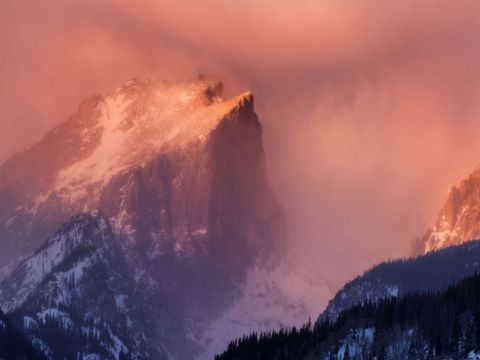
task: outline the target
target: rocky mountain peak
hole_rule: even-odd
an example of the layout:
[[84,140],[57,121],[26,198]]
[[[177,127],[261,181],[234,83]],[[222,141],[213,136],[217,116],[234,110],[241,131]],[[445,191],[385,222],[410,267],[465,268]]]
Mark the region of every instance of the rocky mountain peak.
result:
[[[40,239],[46,238],[70,216],[96,209],[103,210],[117,233],[121,231],[129,243],[136,243],[141,233],[135,223],[145,216],[132,217],[133,206],[139,211],[146,213],[139,203],[133,204],[154,187],[171,182],[160,197],[168,202],[170,192],[180,188],[189,195],[187,182],[195,182],[194,177],[203,173],[203,186],[207,186],[213,173],[209,167],[221,163],[213,161],[212,151],[225,151],[236,157],[229,160],[247,162],[246,167],[257,167],[256,174],[266,181],[261,169],[264,165],[260,124],[254,111],[253,95],[250,91],[230,99],[224,99],[222,81],[203,77],[195,81],[182,84],[131,79],[106,96],[93,96],[83,101],[74,115],[51,131],[38,143],[8,160],[0,168],[0,234],[6,246],[5,259],[0,254],[0,265],[10,258],[7,251],[23,247],[33,252]],[[177,237],[190,238],[206,233],[208,224],[189,229],[185,228],[186,220],[167,214],[164,204],[154,210],[163,211],[162,229],[153,236],[158,239]],[[178,235],[163,227],[177,218],[184,225]],[[191,212],[184,203],[174,211]],[[177,250],[192,246],[183,242],[181,246],[177,241]],[[208,207],[204,200],[203,218],[208,215]],[[119,203],[109,194],[114,187]],[[141,197],[134,201],[132,190]],[[189,166],[189,174],[180,166]],[[139,175],[146,178],[139,183]],[[194,245],[205,248],[205,244]],[[187,196],[179,193],[180,198]]]
[[477,167],[468,177],[460,182],[457,186],[453,186],[448,195],[445,203],[439,214],[435,224],[426,233],[414,246],[414,252],[419,253],[424,253],[459,244],[472,240],[480,239],[480,167]]
[[[246,92],[230,99],[224,99],[221,82],[203,77],[196,81],[180,84],[132,79],[107,95],[91,97],[83,102],[75,114],[29,149],[13,157],[0,167],[0,266],[14,258],[19,264],[0,286],[0,303],[7,312],[21,312],[41,328],[48,325],[42,316],[47,313],[73,321],[75,330],[87,326],[89,319],[78,320],[76,316],[93,304],[93,318],[104,318],[103,313],[109,314],[109,322],[100,326],[105,335],[103,349],[114,346],[116,355],[127,348],[139,354],[162,353],[160,348],[149,349],[141,340],[144,333],[155,334],[173,358],[186,360],[211,350],[206,332],[211,330],[212,321],[222,316],[232,305],[233,299],[242,300],[252,268],[263,274],[278,265],[283,258],[286,241],[284,214],[268,181],[262,139],[262,128],[254,109],[253,93]],[[151,324],[151,329],[138,325],[137,335],[140,346],[136,346],[128,324],[134,324],[133,312],[139,324]],[[119,304],[130,304],[130,311],[115,309],[117,298]],[[27,332],[38,338],[41,333],[29,326]],[[144,303],[150,319],[142,318],[141,311]],[[58,304],[68,309],[67,314],[59,308]]]

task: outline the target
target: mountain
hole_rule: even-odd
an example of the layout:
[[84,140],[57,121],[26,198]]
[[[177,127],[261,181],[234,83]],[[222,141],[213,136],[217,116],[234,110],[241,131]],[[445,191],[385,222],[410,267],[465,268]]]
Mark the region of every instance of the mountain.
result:
[[185,257],[215,256],[217,263],[229,259],[224,265],[241,274],[245,263],[252,262],[258,253],[266,257],[283,247],[284,227],[283,213],[267,180],[261,136],[262,130],[253,108],[253,94],[248,92],[229,100],[223,100],[221,82],[203,79],[192,83],[176,84],[131,80],[107,96],[94,96],[82,102],[74,115],[45,135],[40,142],[7,160],[0,168],[0,235],[2,250],[0,264],[5,265],[9,260],[33,251],[69,217],[78,213],[99,210],[107,216],[116,234],[120,235],[123,247],[131,248],[141,256],[152,258],[169,253]]
[[480,277],[477,273],[439,292],[416,292],[401,297],[384,299],[378,302],[369,302],[355,306],[341,313],[336,321],[323,320],[313,327],[308,322],[300,329],[283,330],[266,334],[252,334],[232,342],[224,353],[216,357],[216,360],[243,360],[256,359],[263,360],[366,359],[410,359],[414,360],[441,359],[480,359]]
[[400,297],[416,291],[438,291],[444,289],[448,285],[452,284],[460,279],[478,272],[480,268],[480,241],[472,241],[459,246],[455,246],[428,253],[424,255],[409,259],[381,263],[345,285],[334,297],[329,303],[319,319],[336,320],[340,313],[355,305],[370,302],[376,302],[388,297]]
[[414,243],[414,253],[419,254],[449,246],[456,245],[472,240],[480,238],[480,168],[478,166],[468,178],[461,181],[459,185],[452,187],[448,195],[446,202],[440,212],[435,225],[428,230],[423,237]]
[[134,280],[129,272],[121,250],[106,219],[97,212],[75,216],[65,223],[54,236],[47,240],[34,254],[23,261],[0,287],[0,303],[20,330],[50,359],[72,359],[76,358],[101,359],[118,359],[122,354],[137,359],[166,359],[167,357],[160,345],[156,343],[154,329],[137,294]]
[[[138,359],[164,359],[177,358],[178,353],[171,355],[171,351],[177,349],[171,342],[188,343],[177,327],[184,322],[188,325],[186,337],[190,340],[190,345],[207,344],[204,351],[198,351],[195,357],[201,359],[212,359],[229,341],[251,330],[264,331],[302,323],[313,311],[305,305],[328,295],[307,278],[291,272],[284,266],[268,269],[257,266],[249,270],[247,279],[230,298],[231,304],[221,316],[215,319],[204,318],[205,331],[198,331],[199,327],[188,318],[178,318],[165,295],[156,299],[156,305],[148,302],[144,286],[131,276],[131,270],[123,256],[123,252],[105,217],[95,211],[72,217],[32,255],[23,260],[13,272],[0,286],[0,305],[6,309],[18,328],[50,359],[64,358],[111,359],[133,358]],[[291,282],[311,292],[310,299],[294,297],[284,286]],[[160,317],[154,312],[161,309],[165,317]],[[173,296],[169,291],[163,294]]]
[[22,333],[16,330],[7,316],[0,310],[0,359],[7,360],[43,360],[45,359],[31,344],[23,335]]
[[[135,80],[130,80],[108,95],[91,97],[82,102],[74,115],[48,133],[36,144],[7,160],[0,168],[0,265],[4,266],[0,273],[3,278],[1,301],[6,310],[38,344],[55,347],[44,335],[53,318],[60,325],[62,319],[71,319],[73,330],[99,326],[113,335],[91,345],[101,353],[118,355],[126,349],[140,358],[153,351],[178,360],[205,359],[240,333],[301,323],[311,311],[304,296],[289,290],[286,279],[297,278],[284,264],[287,233],[285,217],[268,180],[262,141],[262,128],[254,109],[253,93],[247,92],[228,100],[223,98],[221,81],[201,78],[196,81],[180,84]],[[94,241],[85,255],[81,250],[78,259],[93,258],[102,271],[105,303],[97,304],[96,272],[86,269],[79,284],[71,279],[77,271],[60,250],[57,256],[56,244],[64,244],[64,228],[78,217],[89,224],[90,218],[99,216],[106,229],[104,246]],[[91,320],[78,315],[88,311],[91,305],[95,315],[106,309],[104,323],[91,325]],[[253,302],[263,316],[245,318],[243,309]],[[112,298],[131,299],[128,305],[129,320]],[[325,296],[328,289],[308,279],[309,286]],[[50,311],[49,298],[60,301],[63,307]],[[123,325],[131,321],[139,326],[133,333]],[[57,299],[56,289],[61,289],[64,297]],[[252,274],[261,274],[259,280],[252,280]],[[88,231],[81,242],[89,243]],[[225,333],[226,324],[235,329]],[[149,341],[139,341],[143,333]],[[68,279],[57,277],[66,272]],[[222,341],[213,340],[220,333]],[[80,349],[59,349],[74,352]]]

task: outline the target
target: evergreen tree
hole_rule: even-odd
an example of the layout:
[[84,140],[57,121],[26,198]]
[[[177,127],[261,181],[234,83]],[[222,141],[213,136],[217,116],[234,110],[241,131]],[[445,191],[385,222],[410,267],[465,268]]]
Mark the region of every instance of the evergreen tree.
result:
[[[366,303],[354,306],[340,314],[336,322],[324,321],[311,326],[309,322],[299,330],[295,328],[266,334],[247,336],[232,343],[224,354],[218,356],[217,360],[275,360],[292,359],[299,360],[331,358],[336,360],[341,344],[345,346],[344,358],[349,359],[356,358],[381,360],[390,356],[394,359],[404,358],[419,360],[452,358],[456,359],[465,358],[471,350],[477,348],[480,331],[480,276],[476,275],[465,279],[441,292],[435,293],[413,293],[400,298],[387,299],[374,303]],[[366,329],[374,328],[374,338],[365,337]],[[356,351],[349,355],[354,343]]]
[[348,341],[347,341],[345,346],[345,350],[343,360],[348,360],[352,359],[350,357],[350,350]]

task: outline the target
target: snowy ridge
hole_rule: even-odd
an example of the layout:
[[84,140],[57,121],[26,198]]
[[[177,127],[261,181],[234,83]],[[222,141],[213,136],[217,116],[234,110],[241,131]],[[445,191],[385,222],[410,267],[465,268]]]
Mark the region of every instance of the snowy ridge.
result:
[[335,295],[319,318],[319,320],[327,319],[336,320],[339,314],[355,305],[369,302],[374,303],[386,298],[397,298],[416,291],[440,291],[446,286],[467,276],[471,276],[477,272],[480,265],[480,241],[472,241],[463,244],[442,249],[413,258],[382,263],[367,271],[362,275],[347,283]]
[[[10,312],[21,306],[34,291],[47,274],[48,274],[58,265],[81,246],[98,246],[97,241],[103,242],[108,236],[109,226],[105,219],[96,212],[89,214],[96,220],[98,225],[94,230],[94,234],[89,231],[85,231],[84,225],[80,220],[86,216],[82,215],[75,218],[70,222],[64,225],[55,236],[51,238],[34,254],[22,262],[9,279],[6,280],[0,289],[0,305],[6,312]],[[78,263],[79,264],[64,275],[78,280],[81,276],[83,268],[88,265],[88,258]],[[23,275],[16,278],[15,274]]]
[[[122,354],[130,354],[137,359],[165,358],[163,350],[159,344],[151,340],[147,345],[146,326],[139,316],[141,310],[135,301],[135,287],[109,225],[107,220],[97,212],[75,216],[71,219],[31,257],[22,262],[7,280],[0,286],[0,298],[2,306],[8,310],[22,327],[25,334],[29,336],[33,344],[50,359],[59,358],[85,357],[118,360]],[[71,345],[66,348],[61,344],[66,341]],[[68,338],[75,333],[75,342]]]
[[383,279],[378,278],[373,281],[365,281],[354,283],[350,286],[346,286],[338,292],[330,303],[325,311],[321,316],[321,318],[327,317],[334,321],[341,312],[347,309],[356,303],[376,302],[382,299],[392,297],[397,297],[399,293],[399,286],[396,284],[392,284],[384,283]]

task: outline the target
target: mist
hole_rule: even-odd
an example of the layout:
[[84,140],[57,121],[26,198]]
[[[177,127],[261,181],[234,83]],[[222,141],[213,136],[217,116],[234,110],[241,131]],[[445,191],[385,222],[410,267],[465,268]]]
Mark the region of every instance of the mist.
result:
[[453,2],[445,0],[401,1],[362,0],[353,3],[341,0],[269,1],[226,2],[217,0],[189,1],[129,1],[123,0],[22,2],[7,0],[0,15],[0,162],[36,141],[53,126],[67,119],[82,99],[93,94],[107,93],[132,77],[174,81],[193,79],[201,72],[223,79],[227,98],[250,88],[255,93],[255,105],[264,129],[264,138],[271,181],[289,218],[292,262],[304,265],[316,276],[324,278],[335,287],[381,260],[409,255],[411,241],[422,234],[437,214],[449,188],[472,170],[480,160],[480,101],[480,21],[480,2],[465,0]]

